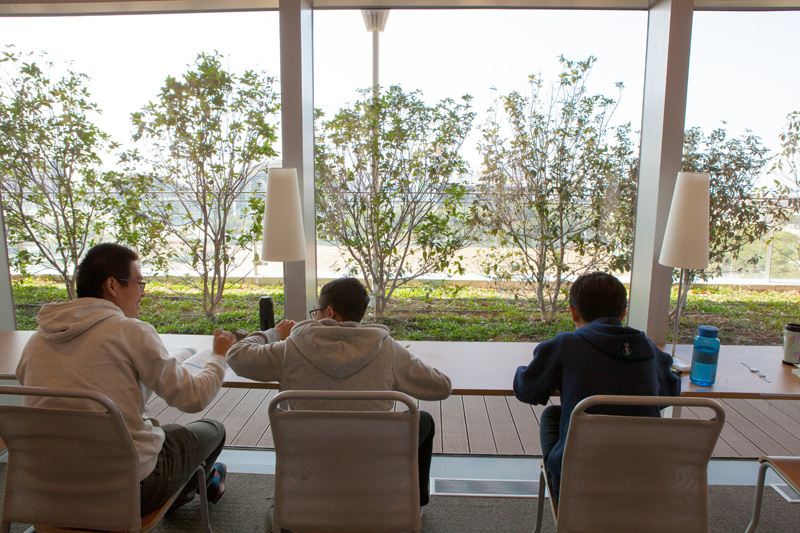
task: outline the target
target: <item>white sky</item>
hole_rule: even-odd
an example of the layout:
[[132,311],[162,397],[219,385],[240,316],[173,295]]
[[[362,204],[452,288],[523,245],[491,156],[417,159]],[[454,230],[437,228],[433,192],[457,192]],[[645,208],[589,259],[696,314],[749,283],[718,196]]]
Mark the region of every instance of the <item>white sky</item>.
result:
[[[639,129],[641,107],[647,16],[645,12],[490,10],[439,11],[392,10],[381,38],[381,84],[401,84],[405,90],[420,89],[428,101],[471,93],[475,110],[481,113],[489,106],[492,86],[503,92],[525,89],[528,74],[543,73],[549,81],[559,72],[558,55],[580,61],[591,55],[598,57],[589,90],[616,98],[615,81],[626,84],[616,118]],[[104,113],[98,123],[118,141],[127,142],[131,132],[129,114],[155,98],[167,75],[180,76],[200,52],[218,50],[228,57],[231,70],[260,69],[279,78],[278,12],[257,13],[39,18],[0,18],[0,45],[15,44],[18,51],[47,51],[54,62],[74,61],[73,68],[92,77],[90,89]],[[699,12],[695,14],[686,127],[698,125],[709,131],[726,119],[730,133],[739,134],[748,128],[761,137],[766,145],[775,149],[787,114],[800,108],[800,73],[795,55],[800,48],[800,12],[746,13]],[[366,30],[359,11],[324,11],[315,13],[315,104],[331,116],[341,105],[356,99],[356,89],[371,85],[371,36]],[[474,166],[477,157],[464,153]]]

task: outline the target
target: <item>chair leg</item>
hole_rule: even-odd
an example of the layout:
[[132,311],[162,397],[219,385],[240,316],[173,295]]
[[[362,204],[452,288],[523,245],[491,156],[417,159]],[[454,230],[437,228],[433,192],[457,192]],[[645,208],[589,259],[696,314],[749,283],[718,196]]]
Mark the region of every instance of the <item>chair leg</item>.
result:
[[770,465],[765,462],[760,465],[757,482],[755,498],[751,521],[746,530],[746,533],[752,533],[756,530],[760,517],[761,504],[762,504],[766,472]]
[[205,489],[206,485],[205,475],[205,471],[202,465],[196,470],[195,474],[197,478],[198,486],[198,491],[200,498],[200,505],[201,519],[204,530],[207,533],[213,533],[212,529],[210,525],[208,505],[207,492]]
[[541,530],[543,515],[546,482],[543,467],[540,471],[540,475],[538,491],[537,506],[537,514],[535,526],[533,533],[539,533]]

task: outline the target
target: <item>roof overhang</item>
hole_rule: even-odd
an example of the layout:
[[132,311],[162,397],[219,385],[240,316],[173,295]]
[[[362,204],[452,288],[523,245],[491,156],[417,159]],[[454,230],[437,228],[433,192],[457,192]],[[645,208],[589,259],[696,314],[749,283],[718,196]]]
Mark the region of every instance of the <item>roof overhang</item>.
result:
[[[101,0],[0,0],[0,16],[53,16],[76,15],[208,12],[278,10],[280,0],[125,0],[113,2]],[[316,9],[435,9],[450,8],[485,9],[596,9],[619,10],[647,10],[651,0],[386,0],[311,0]],[[800,10],[800,0],[695,0],[695,11],[744,11]]]

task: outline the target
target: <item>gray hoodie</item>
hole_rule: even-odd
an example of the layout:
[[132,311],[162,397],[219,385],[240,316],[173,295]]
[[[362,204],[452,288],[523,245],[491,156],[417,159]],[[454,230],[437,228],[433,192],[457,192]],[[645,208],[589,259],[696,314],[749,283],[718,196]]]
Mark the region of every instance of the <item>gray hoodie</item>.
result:
[[[355,322],[337,322],[331,318],[319,321],[309,320],[298,323],[285,341],[281,341],[275,329],[254,333],[233,346],[228,353],[228,365],[240,376],[261,381],[279,381],[283,390],[393,390],[403,392],[417,399],[434,401],[445,399],[452,392],[449,378],[437,370],[426,365],[390,336],[388,328],[375,324],[366,325]],[[362,402],[353,404],[353,409],[388,410],[392,408],[392,402]],[[302,402],[302,407],[308,409],[329,409],[333,407],[323,402]]]
[[[164,432],[149,419],[143,418],[149,388],[171,405],[185,412],[197,412],[206,407],[219,391],[224,375],[225,362],[223,356],[214,356],[200,372],[194,376],[170,355],[152,325],[136,319],[125,317],[121,309],[113,303],[102,299],[79,298],[69,302],[44,305],[37,317],[39,328],[26,344],[16,371],[17,378],[24,385],[97,391],[109,397],[121,411],[138,453],[140,465],[140,479],[144,479],[153,469],[164,440]],[[29,397],[24,401],[28,405],[59,408],[88,408],[87,401],[61,398]],[[95,403],[91,408],[100,409]]]

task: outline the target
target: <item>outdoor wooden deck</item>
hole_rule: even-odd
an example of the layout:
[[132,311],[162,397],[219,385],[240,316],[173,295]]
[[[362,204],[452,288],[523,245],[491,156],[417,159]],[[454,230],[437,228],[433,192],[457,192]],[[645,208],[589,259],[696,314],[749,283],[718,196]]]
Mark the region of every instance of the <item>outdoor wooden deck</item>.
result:
[[[452,454],[530,456],[540,455],[538,418],[545,407],[522,404],[513,397],[495,396],[453,396],[441,402],[420,402],[420,408],[431,413],[437,425],[434,453]],[[800,455],[800,402],[787,400],[724,400],[726,423],[714,452],[714,458],[756,458],[762,455]],[[149,405],[149,416],[157,418],[161,424],[174,423],[184,424],[203,417],[209,417],[223,422],[227,430],[227,446],[246,448],[271,448],[273,444],[267,413],[267,404],[278,391],[261,389],[223,388],[217,397],[205,411],[188,415],[166,405],[161,398],[154,398]],[[693,410],[683,409],[683,417],[698,416]]]

